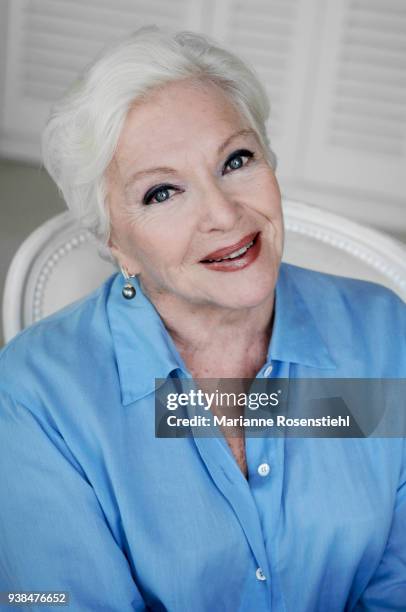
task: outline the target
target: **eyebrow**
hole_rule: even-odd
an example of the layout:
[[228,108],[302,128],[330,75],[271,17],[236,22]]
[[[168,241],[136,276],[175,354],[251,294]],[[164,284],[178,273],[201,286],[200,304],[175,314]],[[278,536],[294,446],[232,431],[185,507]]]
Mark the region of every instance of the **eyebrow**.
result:
[[[149,169],[143,170],[138,171],[132,174],[126,182],[124,187],[126,188],[135,181],[146,176],[163,173],[169,175],[176,175],[177,171],[170,167],[163,166]],[[253,129],[249,128],[245,128],[231,135],[218,147],[217,154],[220,155],[228,147],[231,142],[239,137],[244,136],[254,136],[258,142],[258,137],[256,133]]]

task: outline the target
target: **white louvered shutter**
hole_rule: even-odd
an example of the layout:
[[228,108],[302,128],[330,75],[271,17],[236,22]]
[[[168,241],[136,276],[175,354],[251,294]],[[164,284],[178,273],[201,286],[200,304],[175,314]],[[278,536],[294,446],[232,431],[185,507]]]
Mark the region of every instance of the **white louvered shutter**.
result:
[[202,0],[85,0],[11,0],[8,18],[7,61],[1,130],[0,153],[25,159],[40,160],[39,136],[48,115],[50,104],[59,97],[81,71],[108,42],[143,25],[154,24],[182,29],[201,30],[204,17]]
[[345,189],[356,194],[361,192],[365,200],[370,198],[369,205],[365,205],[365,220],[379,220],[383,223],[390,206],[397,205],[397,214],[392,218],[406,226],[406,1],[400,0],[326,0],[318,64],[304,143],[303,154],[299,157],[296,171],[308,184],[328,186],[332,191]]

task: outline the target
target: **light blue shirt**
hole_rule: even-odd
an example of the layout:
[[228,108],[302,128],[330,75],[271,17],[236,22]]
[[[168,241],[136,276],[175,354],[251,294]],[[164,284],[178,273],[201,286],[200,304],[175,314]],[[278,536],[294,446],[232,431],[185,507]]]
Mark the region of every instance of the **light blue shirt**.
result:
[[[69,591],[72,612],[155,610],[175,612],[321,612],[406,610],[406,474],[404,438],[338,439],[254,437],[245,439],[249,479],[245,479],[223,437],[163,439],[154,437],[154,378],[190,376],[160,318],[138,285],[136,298],[128,301],[121,297],[122,278],[115,274],[90,296],[25,330],[0,353],[0,591]],[[256,377],[406,377],[406,306],[389,291],[376,285],[312,272],[282,264],[276,289],[275,322],[267,360]],[[264,463],[271,469],[261,476],[257,468]]]

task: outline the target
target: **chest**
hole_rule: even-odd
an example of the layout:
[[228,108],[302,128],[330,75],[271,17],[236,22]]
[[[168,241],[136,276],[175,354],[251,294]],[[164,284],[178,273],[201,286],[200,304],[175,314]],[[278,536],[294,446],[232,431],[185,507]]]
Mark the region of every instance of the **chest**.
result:
[[[247,486],[239,476],[223,442],[214,438],[190,439],[157,440],[154,454],[140,441],[125,452],[128,469],[119,472],[131,474],[131,485],[117,487],[118,491],[135,491],[132,498],[118,499],[123,527],[133,563],[146,593],[153,593],[155,601],[149,602],[153,610],[157,600],[175,611],[192,608],[196,610],[219,609],[219,600],[224,601],[223,609],[231,612],[247,610],[254,599],[258,611],[269,609],[264,586],[256,577],[257,568],[262,567],[269,576],[269,563],[279,567],[279,579],[274,581],[273,589],[281,587],[285,598],[292,598],[289,609],[297,609],[293,603],[306,595],[309,599],[300,610],[328,609],[328,594],[321,588],[325,571],[335,571],[337,610],[345,608],[348,592],[343,585],[350,585],[358,569],[358,559],[371,559],[371,569],[375,567],[388,532],[381,515],[388,500],[382,495],[379,509],[364,481],[370,460],[356,464],[349,448],[338,456],[332,456],[330,446],[320,449],[313,448],[319,440],[276,448],[273,441],[247,438],[244,459],[251,467],[254,475]],[[255,468],[267,458],[272,470],[267,478],[256,475]],[[227,443],[238,454],[242,440],[237,437]],[[308,564],[308,550],[317,550],[317,563]],[[201,589],[202,575],[210,582],[210,589]],[[231,574],[234,588],[223,589]],[[157,581],[157,553],[162,574]],[[297,576],[304,576],[300,588]],[[347,477],[352,464],[352,479]],[[320,597],[313,608],[313,598]],[[364,564],[362,572],[368,571]]]
[[245,477],[248,477],[248,472],[246,455],[245,444],[245,439],[242,431],[240,435],[236,436],[224,435],[227,443],[231,450],[235,460]]
[[[199,381],[199,387],[206,393],[213,393],[236,394],[247,393],[250,379],[246,378],[242,379],[233,378],[213,379],[204,379],[195,372],[193,375],[194,380]],[[248,473],[246,454],[244,427],[237,425],[232,427],[228,426],[219,426],[222,433],[240,470],[247,479]],[[213,404],[211,408],[211,412],[219,417],[226,416],[235,419],[244,415],[244,407],[232,404],[218,406]]]

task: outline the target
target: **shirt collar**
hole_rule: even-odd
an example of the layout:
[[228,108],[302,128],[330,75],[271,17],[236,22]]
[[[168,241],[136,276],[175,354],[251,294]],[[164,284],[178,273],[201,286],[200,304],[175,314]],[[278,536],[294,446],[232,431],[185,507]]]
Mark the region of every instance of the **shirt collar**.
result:
[[127,405],[147,395],[155,390],[155,378],[166,379],[171,372],[177,369],[187,370],[179,354],[173,341],[154,306],[144,294],[137,279],[131,279],[136,291],[136,297],[128,300],[122,297],[123,278],[121,274],[117,274],[112,283],[107,304],[107,313],[115,351],[123,405]]
[[275,294],[275,316],[271,340],[268,353],[268,361],[275,360],[285,362],[301,364],[301,365],[323,369],[336,369],[336,365],[330,354],[327,344],[322,335],[316,319],[316,314],[309,304],[305,301],[304,296],[296,279],[295,270],[301,270],[291,264],[281,263]]
[[[187,369],[173,341],[154,306],[144,294],[137,279],[132,279],[137,292],[135,299],[127,300],[122,297],[123,277],[118,273],[112,283],[107,303],[107,314],[113,341],[120,383],[123,406],[133,402],[155,391],[155,378],[165,379],[174,371],[180,369],[187,375]],[[336,366],[330,355],[327,345],[318,328],[316,320],[305,300],[291,272],[295,267],[283,263],[280,268],[275,294],[275,315],[271,341],[268,352],[268,362],[276,360],[324,369],[334,369]]]

